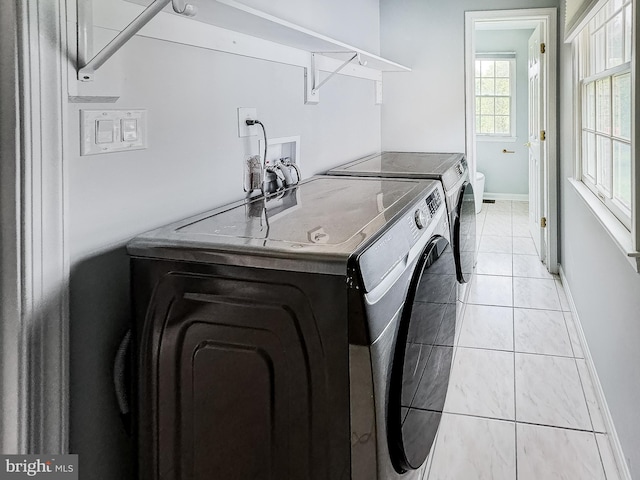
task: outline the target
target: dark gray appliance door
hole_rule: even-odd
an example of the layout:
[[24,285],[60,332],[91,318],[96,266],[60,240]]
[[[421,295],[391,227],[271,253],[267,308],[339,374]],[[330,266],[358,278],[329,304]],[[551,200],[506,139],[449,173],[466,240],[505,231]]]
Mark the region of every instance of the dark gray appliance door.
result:
[[[335,417],[340,418],[340,413],[329,409],[332,401],[327,387],[329,376],[319,325],[306,295],[299,289],[290,285],[193,274],[170,273],[162,278],[156,288],[148,312],[140,350],[140,478],[149,480],[264,479],[283,480],[345,478],[331,471],[333,462],[345,471],[349,459],[339,459],[332,445],[337,436],[330,431]],[[348,452],[348,423],[345,436],[339,451]],[[342,337],[346,340],[346,325]]]
[[476,220],[474,191],[471,183],[465,182],[460,190],[455,209],[453,220],[453,243],[454,253],[456,260],[456,271],[459,283],[467,283],[471,278],[475,261],[476,239]]
[[425,461],[432,446],[442,414],[453,356],[453,342],[456,318],[456,270],[451,246],[445,238],[436,235],[426,247],[417,265],[409,288],[398,331],[388,395],[388,434],[389,448],[394,468],[400,473],[419,468]]

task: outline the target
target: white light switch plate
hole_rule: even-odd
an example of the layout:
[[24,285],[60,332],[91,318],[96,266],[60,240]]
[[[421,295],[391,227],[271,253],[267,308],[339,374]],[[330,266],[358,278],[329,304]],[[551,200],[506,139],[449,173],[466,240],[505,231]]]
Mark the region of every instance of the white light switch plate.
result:
[[[92,155],[122,151],[143,149],[147,148],[147,110],[81,110],[81,155]],[[112,131],[108,132],[110,127]]]

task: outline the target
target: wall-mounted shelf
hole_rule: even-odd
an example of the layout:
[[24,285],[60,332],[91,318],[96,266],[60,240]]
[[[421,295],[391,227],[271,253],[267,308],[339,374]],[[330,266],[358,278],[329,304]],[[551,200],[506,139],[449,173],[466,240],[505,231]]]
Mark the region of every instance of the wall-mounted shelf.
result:
[[[184,18],[172,13],[170,6],[164,9],[169,15],[162,14],[141,29],[139,35],[196,45],[201,47],[305,67],[306,103],[319,103],[317,87],[320,83],[320,72],[337,73],[372,80],[376,83],[376,103],[382,103],[382,72],[409,72],[409,68],[374,54],[261,11],[233,0],[210,0],[198,2],[198,15],[189,21],[192,28],[185,28]],[[132,8],[123,8],[115,14],[113,2],[109,9],[96,0],[94,9],[105,19],[98,19],[95,25],[112,29],[123,30],[131,19],[123,25],[125,14]],[[122,6],[131,3],[148,7],[152,2],[148,0],[126,0],[126,2],[115,2]],[[79,18],[80,30],[92,28],[94,19],[86,19]],[[345,62],[357,54],[359,64]],[[87,58],[86,52],[79,52],[81,58]],[[212,26],[227,31],[213,31]]]
[[[319,88],[332,76],[339,73],[350,63],[357,58],[359,65],[378,72],[407,72],[409,68],[348,44],[277,17],[233,0],[217,0],[203,3],[197,20],[229,30],[291,47],[311,53],[311,64],[307,70],[305,86],[305,103],[319,103]],[[382,103],[382,76],[376,79],[376,103]],[[322,56],[341,61],[340,65],[330,68],[322,66]],[[320,71],[327,71],[331,75],[320,82]]]
[[[345,60],[345,55],[352,52],[358,53],[369,68],[381,71],[410,71],[410,68],[388,60],[354,46],[326,36],[233,0],[216,0],[198,3],[198,13],[196,20],[230,30],[310,52],[321,52],[325,55],[341,60]],[[129,0],[139,4],[146,5],[145,0]]]

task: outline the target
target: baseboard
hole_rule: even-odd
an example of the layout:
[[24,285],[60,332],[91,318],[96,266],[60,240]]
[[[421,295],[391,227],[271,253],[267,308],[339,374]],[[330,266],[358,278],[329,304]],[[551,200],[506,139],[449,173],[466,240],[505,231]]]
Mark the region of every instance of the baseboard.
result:
[[567,298],[581,346],[584,354],[584,358],[592,380],[596,395],[597,400],[603,417],[608,438],[614,457],[621,480],[632,480],[631,474],[625,458],[605,396],[604,391],[598,377],[596,370],[577,311],[562,265],[558,265],[562,284]]
[[501,193],[497,193],[485,192],[483,196],[484,199],[493,200],[529,201],[529,198],[528,194],[521,194]]

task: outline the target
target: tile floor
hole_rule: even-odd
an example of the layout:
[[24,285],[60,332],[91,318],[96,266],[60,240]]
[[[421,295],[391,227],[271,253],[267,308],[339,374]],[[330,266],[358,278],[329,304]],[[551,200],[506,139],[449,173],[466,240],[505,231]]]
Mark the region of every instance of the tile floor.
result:
[[431,454],[425,480],[505,480],[600,479],[615,480],[619,479],[591,380],[562,285],[558,277],[549,274],[539,260],[528,227],[528,206],[526,202],[499,201],[494,204],[485,204],[477,219],[479,246],[477,273],[470,287],[468,305],[460,328],[444,413],[437,439]]

